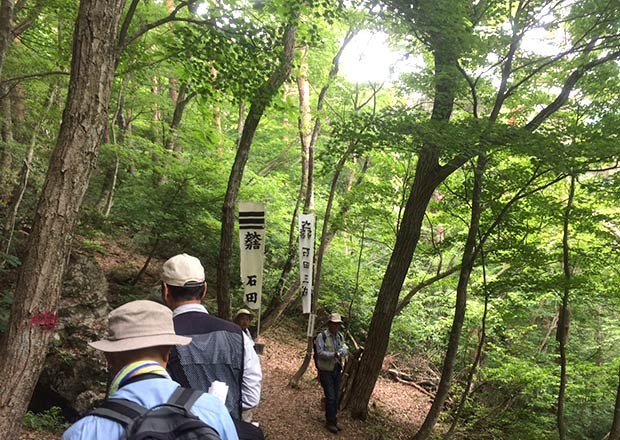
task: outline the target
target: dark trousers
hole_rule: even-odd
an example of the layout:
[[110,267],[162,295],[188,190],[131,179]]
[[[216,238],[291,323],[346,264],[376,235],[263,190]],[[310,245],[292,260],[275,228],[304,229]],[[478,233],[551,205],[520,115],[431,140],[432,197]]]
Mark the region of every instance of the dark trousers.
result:
[[233,420],[239,439],[240,440],[265,440],[264,434],[260,428],[252,424],[233,418]]
[[340,365],[337,365],[334,371],[319,371],[319,378],[324,391],[326,400],[325,405],[325,415],[327,423],[335,423],[336,421],[339,399],[339,392],[341,377],[341,369]]

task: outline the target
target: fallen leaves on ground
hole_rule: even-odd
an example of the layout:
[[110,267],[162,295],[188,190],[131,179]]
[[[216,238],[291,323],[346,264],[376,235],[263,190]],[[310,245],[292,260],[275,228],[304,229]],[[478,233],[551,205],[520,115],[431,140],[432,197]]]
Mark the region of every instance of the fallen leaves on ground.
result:
[[318,440],[339,438],[341,440],[384,439],[388,433],[390,438],[398,440],[410,437],[421,424],[430,406],[429,398],[408,385],[379,378],[371,400],[371,409],[368,421],[364,422],[352,419],[345,413],[339,414],[339,424],[343,430],[336,435],[328,432],[324,426],[324,415],[322,403],[322,391],[314,366],[310,366],[301,381],[299,389],[294,389],[288,386],[288,382],[302,364],[306,349],[306,340],[299,331],[283,326],[270,331],[260,339],[266,345],[261,360],[263,371],[263,388],[261,402],[256,412],[255,418],[260,424],[269,440],[287,440],[297,438],[305,438]]

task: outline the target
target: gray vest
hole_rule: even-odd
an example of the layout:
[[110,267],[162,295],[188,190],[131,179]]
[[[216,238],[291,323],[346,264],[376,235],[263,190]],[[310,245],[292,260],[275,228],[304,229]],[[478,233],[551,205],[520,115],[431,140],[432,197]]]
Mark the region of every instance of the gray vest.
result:
[[[334,371],[337,363],[339,363],[337,357],[324,358],[319,355],[317,358],[317,366],[319,370],[326,371]],[[333,337],[328,331],[323,331],[318,336],[318,338],[322,338],[324,342],[325,351],[331,352],[335,352],[336,350]],[[337,335],[340,348],[344,345],[344,337],[339,333]]]
[[191,388],[200,390],[207,391],[214,381],[224,382],[229,386],[225,404],[227,408],[233,417],[240,419],[241,385],[241,379],[243,374],[244,350],[237,347],[243,347],[242,334],[225,331],[216,331],[211,333],[192,335],[192,342],[188,345],[175,347],[179,352],[180,363]]

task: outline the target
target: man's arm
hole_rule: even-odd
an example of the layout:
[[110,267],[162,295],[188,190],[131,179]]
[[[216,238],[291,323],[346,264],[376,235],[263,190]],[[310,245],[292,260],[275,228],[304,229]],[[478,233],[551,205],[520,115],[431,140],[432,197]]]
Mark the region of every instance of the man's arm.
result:
[[254,349],[254,345],[251,339],[243,332],[244,352],[244,368],[243,372],[241,396],[242,398],[242,409],[249,409],[257,406],[260,400],[262,376],[262,372],[259,358]]
[[191,410],[193,414],[200,418],[205,423],[215,429],[223,440],[239,440],[236,428],[232,419],[226,407],[215,396],[205,393],[195,403]]

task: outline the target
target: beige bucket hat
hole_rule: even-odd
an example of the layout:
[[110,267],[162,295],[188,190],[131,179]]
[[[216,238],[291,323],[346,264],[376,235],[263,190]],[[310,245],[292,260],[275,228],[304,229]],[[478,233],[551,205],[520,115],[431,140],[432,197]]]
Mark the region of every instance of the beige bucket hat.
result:
[[328,322],[336,323],[340,323],[342,324],[343,322],[339,313],[331,313],[329,317]]
[[238,316],[243,315],[248,315],[253,318],[254,314],[247,309],[243,308],[239,310],[238,310],[235,315],[234,318],[235,320]]
[[188,345],[192,338],[175,335],[172,311],[167,307],[152,301],[144,300],[136,300],[123,305],[112,311],[108,316],[108,327],[109,333],[108,338],[88,343],[95,349],[105,352],[120,352],[158,346],[177,345]]

